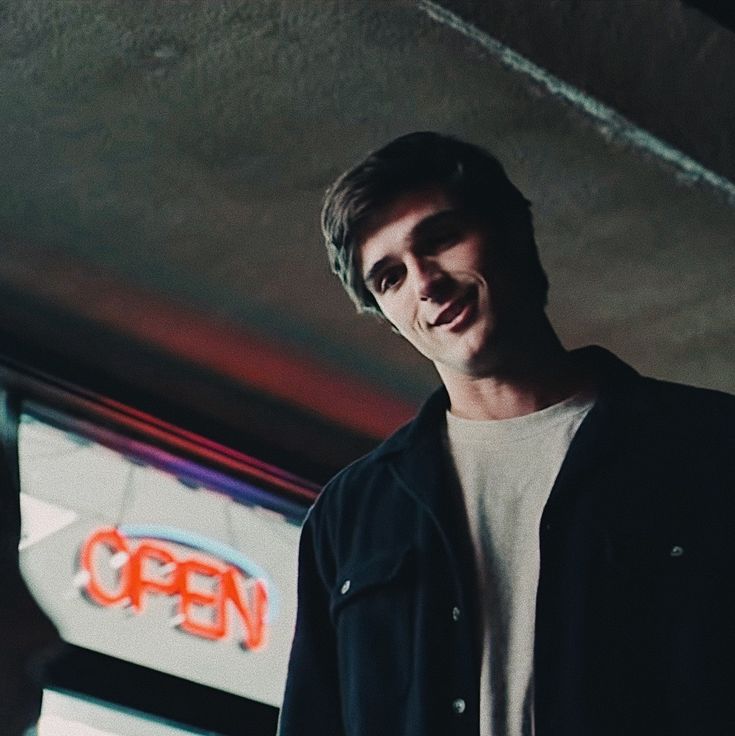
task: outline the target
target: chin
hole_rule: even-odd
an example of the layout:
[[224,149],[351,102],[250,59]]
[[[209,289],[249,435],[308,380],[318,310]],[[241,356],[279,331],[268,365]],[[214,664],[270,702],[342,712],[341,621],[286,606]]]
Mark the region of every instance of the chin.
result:
[[477,354],[464,352],[448,355],[444,355],[441,360],[433,360],[441,377],[449,373],[458,376],[464,376],[472,378],[481,377],[486,374],[486,365],[487,361]]

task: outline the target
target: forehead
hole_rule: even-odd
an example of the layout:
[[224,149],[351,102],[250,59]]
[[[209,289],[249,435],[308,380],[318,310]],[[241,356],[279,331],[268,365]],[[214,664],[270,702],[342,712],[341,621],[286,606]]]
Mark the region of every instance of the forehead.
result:
[[411,237],[417,225],[436,214],[453,208],[445,194],[438,191],[430,191],[404,195],[378,213],[361,239],[358,249],[358,256],[361,275],[365,275],[374,263],[392,252],[397,251],[411,242]]

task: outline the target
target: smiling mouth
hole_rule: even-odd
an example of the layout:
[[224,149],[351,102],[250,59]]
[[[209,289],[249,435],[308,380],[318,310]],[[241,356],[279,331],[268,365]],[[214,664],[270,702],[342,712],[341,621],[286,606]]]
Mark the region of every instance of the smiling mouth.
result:
[[474,297],[475,289],[470,289],[459,298],[449,304],[437,317],[431,324],[432,327],[449,326],[454,326],[454,323],[463,321],[463,315],[466,315]]

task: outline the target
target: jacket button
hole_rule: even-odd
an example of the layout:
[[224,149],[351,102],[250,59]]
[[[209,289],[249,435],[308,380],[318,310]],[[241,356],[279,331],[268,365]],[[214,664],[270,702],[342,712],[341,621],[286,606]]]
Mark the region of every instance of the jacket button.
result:
[[452,706],[454,713],[460,715],[464,713],[466,708],[466,704],[463,698],[458,698],[453,701]]
[[460,610],[456,605],[452,610],[452,620],[456,623],[459,619],[461,614]]
[[343,583],[340,589],[340,593],[344,595],[348,592],[351,586],[351,581],[348,579],[343,582]]
[[672,547],[670,551],[670,556],[673,557],[679,557],[683,555],[684,554],[684,550],[681,546],[677,545]]

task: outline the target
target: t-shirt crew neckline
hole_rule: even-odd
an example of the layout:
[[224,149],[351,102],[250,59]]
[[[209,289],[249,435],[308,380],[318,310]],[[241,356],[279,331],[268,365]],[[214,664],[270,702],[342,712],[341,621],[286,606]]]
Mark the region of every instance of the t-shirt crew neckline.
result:
[[562,401],[526,415],[504,419],[477,420],[455,416],[450,410],[446,411],[447,429],[453,442],[468,443],[483,443],[489,441],[516,441],[546,432],[558,424],[569,421],[576,415],[588,411],[595,398],[594,391],[581,391]]

